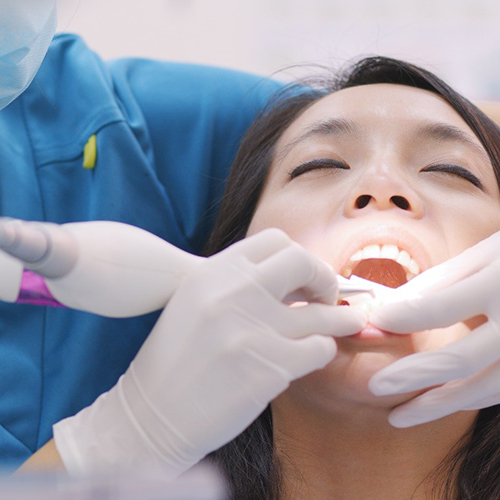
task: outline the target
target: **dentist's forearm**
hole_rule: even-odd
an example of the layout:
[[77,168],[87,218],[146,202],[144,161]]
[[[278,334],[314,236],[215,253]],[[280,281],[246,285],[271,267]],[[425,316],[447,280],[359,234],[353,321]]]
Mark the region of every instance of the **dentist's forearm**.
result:
[[20,467],[16,470],[16,474],[21,473],[40,472],[44,471],[49,472],[61,472],[66,470],[56,447],[53,438],[35,453]]

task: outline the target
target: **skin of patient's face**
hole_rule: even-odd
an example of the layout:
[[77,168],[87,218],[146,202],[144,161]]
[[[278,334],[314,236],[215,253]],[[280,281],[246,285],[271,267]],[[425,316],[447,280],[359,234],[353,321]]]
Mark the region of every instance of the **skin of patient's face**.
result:
[[[500,229],[500,194],[492,167],[479,140],[455,110],[436,94],[423,90],[394,84],[376,84],[345,89],[325,97],[313,104],[292,123],[278,141],[273,162],[247,234],[249,236],[269,227],[278,227],[311,252],[329,263],[338,273],[350,255],[344,255],[347,246],[376,227],[405,231],[421,244],[423,252],[420,258],[426,267],[432,267],[462,252]],[[381,341],[337,337],[338,354],[325,368],[293,382],[284,394],[327,411],[352,411],[347,402],[384,408],[394,407],[429,389],[393,396],[373,396],[366,385],[373,374],[396,360],[413,353],[439,348],[468,334],[480,321],[469,321],[442,329],[402,335]],[[290,145],[314,124],[333,119],[351,120],[357,132],[315,135]],[[452,139],[442,140],[420,134],[419,129],[430,123],[439,123],[453,126],[464,132],[477,147]],[[473,173],[484,185],[484,191],[466,179],[448,172],[424,171],[429,165],[456,164]],[[289,173],[295,167],[315,159],[331,159],[341,161],[347,168],[328,167],[307,171],[291,180]],[[394,195],[408,201],[408,207],[403,208],[394,202]],[[356,204],[364,194],[369,204]]]

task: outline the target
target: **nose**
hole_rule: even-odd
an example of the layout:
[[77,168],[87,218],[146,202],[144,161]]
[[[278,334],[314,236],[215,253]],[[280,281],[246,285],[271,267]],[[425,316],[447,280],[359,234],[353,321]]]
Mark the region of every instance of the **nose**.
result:
[[345,215],[352,217],[363,214],[373,210],[384,211],[394,211],[399,214],[414,218],[418,218],[422,216],[424,212],[424,207],[421,198],[409,184],[409,179],[394,169],[376,169],[363,172],[358,182],[351,190],[346,200],[345,209]]

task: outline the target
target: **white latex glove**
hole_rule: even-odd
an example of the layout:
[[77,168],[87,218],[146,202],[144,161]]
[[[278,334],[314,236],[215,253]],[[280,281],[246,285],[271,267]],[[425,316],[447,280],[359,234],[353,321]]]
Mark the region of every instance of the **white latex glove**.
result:
[[[336,306],[337,280],[332,267],[315,257],[281,231],[273,227],[237,243],[204,261],[183,280],[133,362],[114,388],[102,395],[88,408],[54,426],[55,444],[69,473],[85,473],[110,467],[156,468],[163,467],[167,476],[175,477],[238,435],[250,425],[274,398],[287,388],[292,380],[324,367],[336,356],[337,348],[333,337],[357,333],[366,323],[367,315],[348,307]],[[289,307],[282,302],[286,295],[304,286],[309,296],[326,303],[313,303],[300,307]]]
[[406,356],[376,373],[369,382],[369,388],[374,395],[399,394],[437,385],[445,384],[431,390],[394,409],[389,416],[390,423],[396,427],[407,427],[434,420],[461,410],[474,410],[500,404],[500,231],[455,257],[424,272],[398,289],[402,296],[418,297],[411,300],[388,305],[374,312],[368,319],[373,325],[394,333],[409,333],[430,329],[446,327],[482,314],[488,316],[488,321],[475,329],[462,339],[435,350]]

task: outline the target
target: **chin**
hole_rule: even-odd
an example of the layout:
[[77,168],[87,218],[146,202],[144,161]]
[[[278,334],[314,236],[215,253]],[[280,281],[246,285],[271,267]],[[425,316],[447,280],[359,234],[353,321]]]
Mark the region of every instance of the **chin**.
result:
[[427,332],[420,332],[415,334],[400,336],[397,342],[393,342],[389,345],[374,345],[370,342],[358,341],[352,341],[348,337],[336,339],[338,347],[337,356],[324,368],[292,382],[287,392],[295,399],[299,398],[308,407],[315,406],[317,410],[332,414],[348,414],[354,411],[374,409],[383,410],[384,415],[397,406],[431,389],[431,387],[407,393],[387,396],[375,396],[368,390],[368,382],[375,373],[401,358],[418,351],[415,347]]
[[[363,346],[356,348],[349,346],[345,348],[343,342],[338,342],[338,352],[336,357],[330,364],[325,367],[323,376],[329,381],[329,385],[335,390],[337,399],[343,399],[344,403],[348,402],[382,408],[390,409],[411,399],[417,395],[428,390],[415,391],[408,393],[389,396],[375,396],[368,390],[368,382],[374,374],[405,356],[415,352],[413,349],[409,350],[407,346],[381,348],[377,346]],[[408,335],[405,339],[410,340]]]

